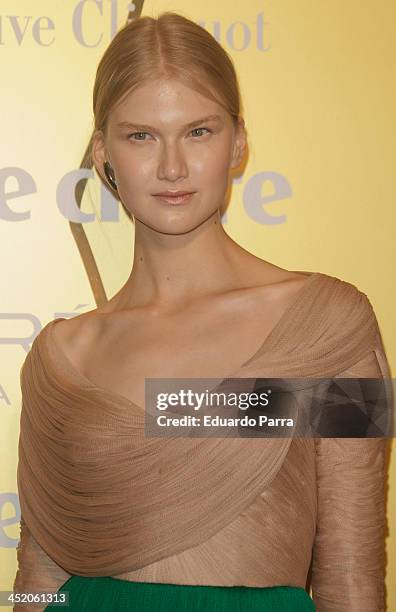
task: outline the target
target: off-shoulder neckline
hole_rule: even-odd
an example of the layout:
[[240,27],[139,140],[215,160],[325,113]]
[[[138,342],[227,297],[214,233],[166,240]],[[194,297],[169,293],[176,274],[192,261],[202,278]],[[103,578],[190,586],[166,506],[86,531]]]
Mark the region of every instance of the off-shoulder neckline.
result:
[[[128,405],[133,406],[144,412],[144,408],[134,402],[121,394],[103,388],[92,381],[76,368],[61,348],[55,339],[52,333],[53,327],[58,321],[67,319],[65,317],[59,317],[46,324],[42,331],[46,345],[55,363],[61,364],[62,375],[67,369],[71,377],[70,382],[78,386],[82,385],[87,388],[92,389]],[[314,281],[321,280],[329,276],[320,272],[314,272],[310,273],[301,271],[294,271],[309,275],[305,282],[296,293],[293,299],[284,310],[279,320],[277,321],[258,348],[245,362],[234,371],[223,378],[214,380],[220,380],[219,384],[211,391],[218,389],[225,381],[235,378],[242,374],[243,370],[267,350],[272,346],[273,340],[280,332],[282,328],[286,323],[290,315],[298,310],[303,303],[302,297],[315,285]]]

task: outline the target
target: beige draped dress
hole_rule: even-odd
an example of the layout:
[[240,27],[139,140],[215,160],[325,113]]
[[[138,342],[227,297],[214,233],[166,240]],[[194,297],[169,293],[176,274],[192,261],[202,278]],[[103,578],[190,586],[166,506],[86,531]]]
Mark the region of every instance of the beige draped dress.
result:
[[[21,369],[22,407],[20,425],[18,483],[21,511],[21,538],[17,549],[18,567],[13,590],[23,592],[58,589],[71,575],[116,577],[124,580],[184,584],[264,587],[282,585],[305,587],[310,573],[313,600],[320,612],[382,612],[384,608],[384,559],[386,519],[384,492],[388,438],[147,438],[144,434],[144,412],[124,397],[98,387],[79,373],[54,341],[51,333],[56,321],[49,322],[36,337]],[[353,284],[317,271],[312,273],[257,352],[231,376],[251,378],[282,377],[391,377],[376,317],[368,297]]]

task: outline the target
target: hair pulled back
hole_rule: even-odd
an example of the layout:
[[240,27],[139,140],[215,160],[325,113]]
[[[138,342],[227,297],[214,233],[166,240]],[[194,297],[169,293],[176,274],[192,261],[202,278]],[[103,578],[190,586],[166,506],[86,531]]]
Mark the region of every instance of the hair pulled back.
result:
[[232,59],[218,42],[206,29],[187,18],[174,12],[167,11],[155,18],[148,16],[140,17],[128,23],[117,32],[101,59],[97,69],[93,92],[94,132],[100,130],[106,135],[108,117],[111,110],[136,88],[153,79],[168,78],[176,79],[196,91],[219,104],[231,115],[235,126],[240,112],[240,93],[238,81]]

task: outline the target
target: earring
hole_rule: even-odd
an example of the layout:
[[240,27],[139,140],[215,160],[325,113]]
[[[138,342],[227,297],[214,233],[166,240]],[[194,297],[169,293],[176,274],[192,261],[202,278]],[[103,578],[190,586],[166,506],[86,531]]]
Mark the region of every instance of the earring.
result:
[[109,183],[113,189],[117,191],[117,186],[114,175],[114,172],[109,162],[107,160],[104,164],[104,172]]

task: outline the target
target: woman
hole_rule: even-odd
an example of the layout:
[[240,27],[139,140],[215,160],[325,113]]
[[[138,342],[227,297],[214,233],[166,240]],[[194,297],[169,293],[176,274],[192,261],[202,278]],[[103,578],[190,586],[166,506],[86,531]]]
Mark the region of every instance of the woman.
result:
[[[207,31],[178,14],[164,13],[157,20],[147,16],[127,25],[114,38],[99,64],[94,89],[95,136],[91,156],[100,177],[122,202],[135,224],[134,260],[130,276],[120,291],[103,306],[72,319],[49,322],[36,338],[21,372],[23,401],[19,454],[18,479],[22,519],[15,591],[69,591],[70,610],[211,610],[358,611],[384,610],[384,487],[386,443],[384,439],[283,437],[273,438],[146,438],[144,432],[145,378],[206,378],[324,377],[390,377],[377,321],[368,298],[352,284],[329,275],[286,270],[253,256],[224,233],[220,214],[233,170],[240,168],[246,149],[246,131],[240,113],[239,91],[233,64],[223,49]],[[313,599],[308,594],[310,568]]]

